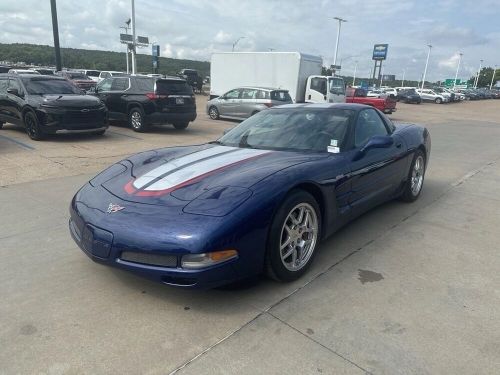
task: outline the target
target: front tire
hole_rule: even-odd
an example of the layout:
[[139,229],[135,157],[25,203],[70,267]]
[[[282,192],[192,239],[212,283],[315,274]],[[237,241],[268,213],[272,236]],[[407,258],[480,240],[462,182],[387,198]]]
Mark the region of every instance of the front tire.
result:
[[442,99],[440,98],[436,98],[435,101],[436,104],[441,104],[442,103]]
[[407,180],[401,199],[406,202],[413,202],[417,200],[421,192],[423,186],[426,168],[426,162],[424,153],[420,150],[416,150],[413,160],[411,164]]
[[321,218],[319,206],[313,196],[303,190],[295,190],[289,194],[276,213],[270,229],[266,252],[266,268],[268,276],[278,281],[287,282],[298,279],[306,272],[313,260],[321,235]]
[[135,107],[130,110],[129,114],[128,119],[129,124],[134,131],[139,132],[143,132],[146,130],[146,126],[144,122],[144,113],[142,109],[138,107]]
[[209,109],[209,117],[214,120],[218,120],[220,117],[219,111],[218,110],[215,106],[211,106]]
[[28,136],[33,140],[38,141],[43,139],[44,135],[42,131],[41,130],[39,122],[36,116],[32,111],[29,111],[25,113],[24,118],[24,123]]
[[183,130],[187,128],[189,124],[189,122],[187,121],[185,122],[178,122],[173,124],[174,128],[178,130]]

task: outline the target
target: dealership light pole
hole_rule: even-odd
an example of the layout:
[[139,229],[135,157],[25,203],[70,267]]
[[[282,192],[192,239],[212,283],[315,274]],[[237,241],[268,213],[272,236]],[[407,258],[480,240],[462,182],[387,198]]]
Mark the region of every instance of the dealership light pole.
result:
[[[130,70],[129,65],[129,46],[130,45],[126,44],[126,72],[128,75]],[[129,24],[130,26],[131,19],[129,19],[129,20],[125,22],[126,26],[121,26],[120,28],[125,30],[125,32],[128,36],[128,31],[130,28]]]
[[232,52],[234,52],[236,46],[241,39],[245,39],[245,36],[240,36],[242,37],[237,38],[232,45]]
[[494,68],[493,72],[492,77],[489,88],[491,91],[493,83],[494,79],[496,73],[497,65],[495,65]]
[[405,77],[406,69],[403,69],[403,75],[401,83],[401,87],[405,87],[404,86]]
[[353,78],[352,86],[355,86],[356,72],[357,70],[358,60],[355,60],[355,65],[354,69]]
[[459,57],[457,67],[456,73],[453,86],[453,89],[455,89],[456,85],[456,83],[458,76],[460,65],[463,54],[464,53],[459,53]]
[[476,89],[478,84],[479,77],[482,66],[483,60],[481,59],[480,61],[479,68],[477,72],[476,78],[474,84],[474,89]]
[[[338,53],[339,42],[340,38],[341,26],[342,22],[346,22],[348,21],[339,17],[334,17],[332,18],[338,21],[338,29],[336,43],[334,57],[333,65],[336,66],[337,57]],[[335,67],[332,72],[332,76],[335,71]]]
[[433,46],[429,44],[428,47],[429,48],[424,71],[422,79],[421,89],[424,89],[425,80],[427,71],[428,65],[429,60],[432,47]]
[[55,50],[56,68],[57,71],[61,71],[62,69],[59,40],[58,26],[57,13],[56,0],[51,0],[51,4],[52,22],[53,30],[54,46]]
[[132,74],[136,74],[136,40],[135,19],[135,1],[131,0],[131,8],[132,12],[131,16],[132,30],[133,39],[131,52],[132,56],[132,60],[131,58],[132,64]]

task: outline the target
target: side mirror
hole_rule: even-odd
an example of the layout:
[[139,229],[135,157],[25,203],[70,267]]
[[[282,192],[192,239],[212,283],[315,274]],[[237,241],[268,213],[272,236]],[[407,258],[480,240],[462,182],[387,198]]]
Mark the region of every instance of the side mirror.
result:
[[355,154],[354,159],[355,161],[361,159],[370,149],[379,148],[387,148],[393,145],[394,141],[392,137],[390,136],[384,136],[376,135],[369,139],[369,141]]
[[7,91],[7,93],[12,94],[10,95],[20,96],[18,89],[14,88],[8,88]]

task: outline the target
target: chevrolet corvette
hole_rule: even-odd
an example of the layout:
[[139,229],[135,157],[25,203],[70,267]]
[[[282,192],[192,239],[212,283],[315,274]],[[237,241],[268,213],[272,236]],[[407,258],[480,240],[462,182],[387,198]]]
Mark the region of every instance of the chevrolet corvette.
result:
[[292,281],[302,276],[311,265],[320,242],[351,220],[378,205],[396,198],[408,202],[414,202],[421,193],[431,148],[431,138],[426,128],[413,124],[396,124],[375,108],[357,104],[289,104],[262,111],[239,124],[216,141],[206,144],[158,149],[135,154],[111,166],[92,179],[77,192],[71,202],[69,226],[71,235],[83,252],[96,262],[122,269],[170,285],[195,288],[216,287],[264,273],[279,281]]

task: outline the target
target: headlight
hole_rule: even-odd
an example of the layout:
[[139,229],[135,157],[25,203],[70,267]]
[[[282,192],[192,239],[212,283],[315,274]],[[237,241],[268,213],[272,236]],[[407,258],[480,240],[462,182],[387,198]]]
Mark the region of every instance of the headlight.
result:
[[208,252],[210,253],[192,254],[184,255],[181,262],[182,268],[189,269],[198,269],[221,263],[238,257],[238,254],[236,250],[221,250],[223,251]]

